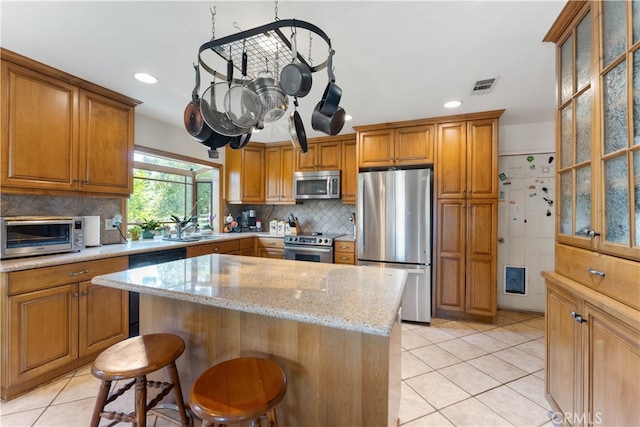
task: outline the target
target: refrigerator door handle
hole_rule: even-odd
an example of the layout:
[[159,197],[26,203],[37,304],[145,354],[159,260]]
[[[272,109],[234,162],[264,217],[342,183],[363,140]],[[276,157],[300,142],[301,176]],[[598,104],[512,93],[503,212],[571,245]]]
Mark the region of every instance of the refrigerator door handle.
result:
[[406,269],[407,273],[410,274],[423,274],[425,273],[425,269]]

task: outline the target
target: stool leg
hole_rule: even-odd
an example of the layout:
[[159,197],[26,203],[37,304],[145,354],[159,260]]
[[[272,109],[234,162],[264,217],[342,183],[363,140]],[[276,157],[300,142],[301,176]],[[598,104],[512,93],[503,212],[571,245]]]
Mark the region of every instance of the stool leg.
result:
[[135,419],[136,417],[135,427],[146,427],[146,419],[147,391],[146,376],[140,376],[136,378],[135,391]]
[[111,386],[111,381],[102,380],[96,399],[94,410],[90,424],[90,427],[98,427],[100,419],[100,414],[104,409],[108,396]]
[[188,427],[189,423],[189,419],[187,415],[183,397],[178,373],[176,367],[175,363],[172,363],[167,366],[171,381],[174,385],[174,395],[181,419],[182,427]]
[[278,427],[278,423],[276,414],[276,410],[277,409],[273,408],[268,411],[268,415],[269,423],[270,427]]

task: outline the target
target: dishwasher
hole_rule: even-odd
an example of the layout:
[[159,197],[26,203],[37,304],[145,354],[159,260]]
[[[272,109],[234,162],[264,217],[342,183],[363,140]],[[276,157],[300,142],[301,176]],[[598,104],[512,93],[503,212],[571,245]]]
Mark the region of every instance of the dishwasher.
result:
[[[129,269],[158,264],[177,260],[186,259],[186,248],[182,247],[172,249],[150,252],[129,255]],[[139,293],[135,292],[129,292],[129,337],[139,336]]]

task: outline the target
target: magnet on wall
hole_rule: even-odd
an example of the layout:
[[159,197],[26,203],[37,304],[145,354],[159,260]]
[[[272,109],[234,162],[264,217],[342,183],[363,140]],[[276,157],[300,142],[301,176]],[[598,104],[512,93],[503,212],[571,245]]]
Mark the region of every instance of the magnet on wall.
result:
[[533,162],[534,158],[532,155],[529,155],[526,159],[529,163]]
[[505,173],[499,173],[498,178],[499,176],[500,181],[504,181],[503,182],[507,180],[507,177]]
[[550,217],[552,214],[550,210],[548,209],[547,208],[546,215],[548,217]]
[[553,162],[554,158],[554,156],[550,156],[548,160],[549,164],[551,164]]

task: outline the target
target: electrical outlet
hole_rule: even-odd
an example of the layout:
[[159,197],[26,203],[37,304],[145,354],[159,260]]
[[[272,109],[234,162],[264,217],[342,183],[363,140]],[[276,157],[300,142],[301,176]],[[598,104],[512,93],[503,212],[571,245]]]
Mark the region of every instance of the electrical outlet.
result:
[[117,230],[117,227],[113,225],[113,219],[111,218],[109,219],[105,219],[105,230]]

